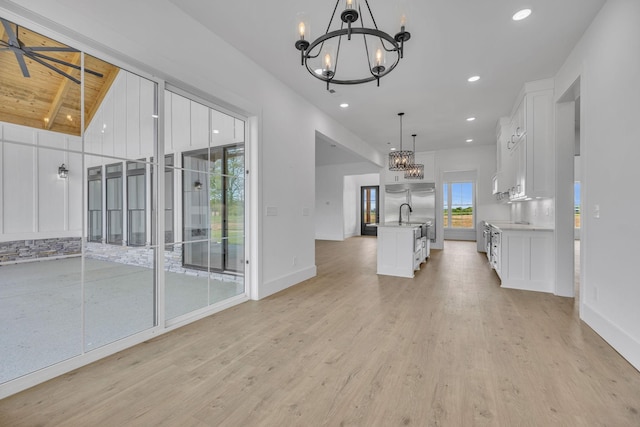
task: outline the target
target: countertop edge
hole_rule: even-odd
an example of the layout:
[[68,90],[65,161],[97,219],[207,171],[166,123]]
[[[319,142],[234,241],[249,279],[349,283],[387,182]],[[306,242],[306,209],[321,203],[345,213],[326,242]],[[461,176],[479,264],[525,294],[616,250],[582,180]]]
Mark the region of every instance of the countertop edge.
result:
[[485,220],[485,223],[489,224],[489,225],[502,231],[540,231],[553,232],[554,228],[550,227],[540,226],[527,224],[523,224],[513,223],[506,221],[495,221]]

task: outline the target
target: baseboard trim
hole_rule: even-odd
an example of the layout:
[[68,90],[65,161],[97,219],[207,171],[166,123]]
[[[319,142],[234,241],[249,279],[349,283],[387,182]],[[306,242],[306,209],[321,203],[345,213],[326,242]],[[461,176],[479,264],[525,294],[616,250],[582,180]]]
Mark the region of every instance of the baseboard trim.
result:
[[302,269],[267,282],[262,283],[262,285],[258,286],[258,294],[255,299],[261,299],[281,291],[294,285],[314,277],[317,275],[317,268],[315,265]]
[[611,321],[597,312],[587,304],[582,304],[580,318],[599,335],[636,369],[640,372],[640,342],[634,338]]

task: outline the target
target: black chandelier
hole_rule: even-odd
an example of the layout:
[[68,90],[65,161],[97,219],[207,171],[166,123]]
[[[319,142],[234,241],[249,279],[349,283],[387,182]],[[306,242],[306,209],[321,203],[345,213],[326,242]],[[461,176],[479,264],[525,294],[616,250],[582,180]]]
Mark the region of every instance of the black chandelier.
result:
[[[405,170],[405,179],[424,179],[424,164],[420,164],[412,163],[414,164],[409,164]],[[413,147],[414,159],[415,157],[415,138],[418,134],[412,134],[413,140]]]
[[404,113],[398,113],[400,120],[400,151],[391,151],[389,154],[389,171],[405,171],[409,165],[415,164],[414,152],[409,150],[402,150],[402,120]]
[[[364,0],[373,28],[365,27],[364,16],[357,0],[337,0],[325,34],[310,42],[310,29],[309,22],[304,14],[300,15],[298,21],[298,32],[299,38],[294,45],[301,53],[301,65],[305,66],[311,75],[326,82],[328,90],[330,83],[348,85],[366,83],[376,80],[379,87],[380,79],[392,71],[403,57],[404,42],[408,41],[411,36],[405,29],[406,16],[402,13],[400,30],[394,37],[378,29],[376,22],[369,5],[368,0]],[[352,40],[352,35],[363,35],[364,49],[368,65],[367,74],[363,77],[338,77],[338,65],[341,44],[345,35],[348,41]],[[340,15],[341,22],[339,28],[331,31],[336,12],[341,1],[344,1],[344,8]],[[386,52],[391,54],[395,57],[388,66],[386,59]]]

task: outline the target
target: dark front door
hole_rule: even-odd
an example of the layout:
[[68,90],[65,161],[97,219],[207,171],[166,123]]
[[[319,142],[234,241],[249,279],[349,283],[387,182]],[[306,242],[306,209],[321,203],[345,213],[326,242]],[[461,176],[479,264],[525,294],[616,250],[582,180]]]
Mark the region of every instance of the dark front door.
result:
[[363,186],[361,189],[361,234],[375,236],[377,235],[377,228],[376,226],[379,222],[379,186]]

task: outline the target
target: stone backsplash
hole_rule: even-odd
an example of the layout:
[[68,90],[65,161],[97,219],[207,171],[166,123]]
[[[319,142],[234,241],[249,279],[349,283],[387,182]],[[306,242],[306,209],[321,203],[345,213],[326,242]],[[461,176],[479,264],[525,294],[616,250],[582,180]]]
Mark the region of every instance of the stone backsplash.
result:
[[78,236],[68,238],[58,238],[25,240],[20,240],[4,242],[0,242],[0,263],[10,263],[18,261],[25,261],[36,260],[44,258],[59,257],[77,255],[81,254],[81,240]]

